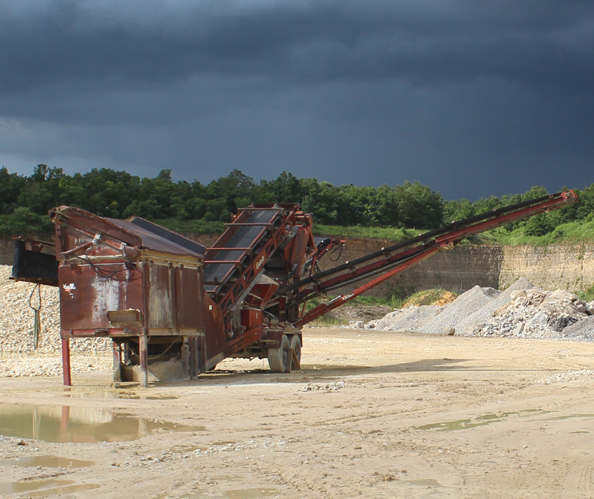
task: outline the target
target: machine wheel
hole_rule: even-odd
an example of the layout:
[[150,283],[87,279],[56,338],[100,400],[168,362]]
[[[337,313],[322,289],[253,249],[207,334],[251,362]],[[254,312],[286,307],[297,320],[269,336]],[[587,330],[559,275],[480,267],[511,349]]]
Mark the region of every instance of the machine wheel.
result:
[[291,341],[291,369],[300,370],[301,368],[300,361],[301,363],[301,341],[298,335],[293,335]]
[[268,348],[268,361],[271,371],[275,373],[281,373],[290,372],[291,364],[291,345],[287,336],[283,334],[279,348]]

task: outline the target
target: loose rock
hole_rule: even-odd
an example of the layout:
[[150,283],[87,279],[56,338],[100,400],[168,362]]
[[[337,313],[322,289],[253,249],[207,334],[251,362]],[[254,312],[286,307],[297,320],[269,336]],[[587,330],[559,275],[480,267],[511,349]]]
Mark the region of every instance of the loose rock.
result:
[[[54,375],[61,374],[61,349],[59,292],[58,288],[44,285],[40,286],[41,303],[37,291],[31,295],[35,288],[35,284],[10,280],[12,266],[0,266],[0,354],[3,358],[0,368],[0,377]],[[77,372],[104,370],[106,365],[111,366],[109,357],[105,358],[111,350],[111,341],[105,338],[71,339],[70,344],[72,356],[72,371]],[[40,305],[41,326],[38,347],[35,350],[33,331],[34,312],[29,303],[31,297],[31,304],[37,309]]]

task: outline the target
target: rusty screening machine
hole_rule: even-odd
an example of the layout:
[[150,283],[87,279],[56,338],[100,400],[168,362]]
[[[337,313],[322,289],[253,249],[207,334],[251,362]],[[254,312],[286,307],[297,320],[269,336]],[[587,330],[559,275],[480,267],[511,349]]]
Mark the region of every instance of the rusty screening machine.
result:
[[[59,286],[64,384],[71,385],[69,344],[72,338],[109,337],[113,342],[115,380],[139,381],[145,387],[150,379],[177,377],[190,378],[213,368],[225,357],[267,358],[272,372],[289,372],[300,367],[302,326],[439,251],[451,248],[467,237],[517,220],[562,207],[578,200],[572,190],[493,210],[440,228],[324,271],[319,271],[318,260],[344,242],[338,239],[312,237],[312,215],[302,212],[297,204],[257,204],[241,209],[211,249],[141,218],[119,220],[101,217],[77,208],[61,206],[50,211],[56,230],[55,255],[48,255],[41,242],[18,240],[12,278]],[[357,288],[305,312],[305,303],[312,298],[363,280]]]

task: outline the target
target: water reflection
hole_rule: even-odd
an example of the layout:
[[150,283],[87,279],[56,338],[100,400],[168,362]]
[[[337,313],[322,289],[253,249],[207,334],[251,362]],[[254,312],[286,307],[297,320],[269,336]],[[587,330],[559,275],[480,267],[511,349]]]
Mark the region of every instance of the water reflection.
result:
[[204,426],[191,426],[153,420],[122,414],[116,414],[99,409],[64,406],[33,406],[0,404],[0,435],[40,440],[51,442],[66,442],[85,443],[133,440],[156,431],[204,431]]

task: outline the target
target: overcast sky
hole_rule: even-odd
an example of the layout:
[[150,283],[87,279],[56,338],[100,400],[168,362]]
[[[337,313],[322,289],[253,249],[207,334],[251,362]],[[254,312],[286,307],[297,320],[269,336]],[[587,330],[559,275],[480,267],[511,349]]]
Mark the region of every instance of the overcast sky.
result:
[[474,0],[239,0],[37,0],[0,0],[0,166],[29,175],[38,162],[64,168],[68,173],[106,167],[152,177],[164,168],[172,168],[174,178],[207,182],[236,168],[257,179],[272,179],[286,169],[299,177],[314,177],[336,184],[394,185],[417,180],[442,193],[447,200],[522,192],[537,184],[553,191],[565,186],[581,188],[594,182],[594,4],[592,0],[518,0],[481,2]]

